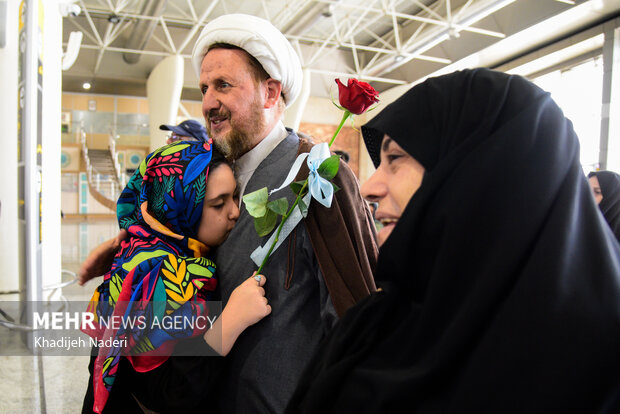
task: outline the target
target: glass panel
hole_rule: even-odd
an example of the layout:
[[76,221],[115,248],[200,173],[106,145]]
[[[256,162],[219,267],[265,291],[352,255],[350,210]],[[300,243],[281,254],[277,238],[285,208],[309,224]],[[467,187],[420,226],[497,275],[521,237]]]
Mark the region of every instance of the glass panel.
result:
[[601,117],[603,74],[603,67],[602,56],[594,58],[569,68],[549,73],[532,80],[543,89],[550,92],[552,97],[561,108],[567,118],[571,120],[580,142],[580,160],[585,173],[594,170],[598,167],[599,156]]

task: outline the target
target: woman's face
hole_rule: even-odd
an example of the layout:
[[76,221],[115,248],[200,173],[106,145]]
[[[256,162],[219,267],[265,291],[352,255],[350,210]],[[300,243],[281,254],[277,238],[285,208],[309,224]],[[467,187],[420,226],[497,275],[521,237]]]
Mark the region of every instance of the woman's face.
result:
[[589,180],[590,186],[597,205],[602,201],[603,197],[598,179],[595,175],[589,178]]
[[385,135],[381,146],[380,164],[376,171],[362,186],[362,195],[370,202],[379,203],[374,217],[384,225],[378,232],[378,244],[382,245],[391,233],[401,215],[411,198],[420,186],[425,171],[423,166],[406,152],[394,141],[387,135]]
[[197,235],[197,239],[210,247],[214,247],[218,246],[224,242],[233,228],[239,216],[239,210],[236,195],[236,182],[231,168],[226,164],[220,164],[214,169],[209,171],[202,216]]

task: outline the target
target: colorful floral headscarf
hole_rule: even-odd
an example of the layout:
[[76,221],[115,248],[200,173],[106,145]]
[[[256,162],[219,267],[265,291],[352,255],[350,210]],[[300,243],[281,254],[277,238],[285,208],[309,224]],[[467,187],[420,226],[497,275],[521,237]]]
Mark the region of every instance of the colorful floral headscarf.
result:
[[[192,326],[181,328],[153,323],[167,316],[194,318],[206,315],[206,302],[216,286],[215,264],[204,256],[209,247],[194,238],[201,220],[209,167],[212,156],[211,141],[205,142],[179,142],[162,147],[146,157],[121,194],[117,203],[117,214],[120,227],[126,229],[131,235],[121,243],[121,248],[103,282],[95,291],[88,309],[95,315],[95,329],[82,328],[85,332],[102,343],[112,338],[127,346],[101,346],[95,363],[93,384],[95,397],[94,412],[102,412],[113,384],[121,355],[125,355],[137,371],[144,372],[155,368],[164,362],[178,340],[198,335],[204,332]],[[111,318],[125,317],[144,322],[115,329],[104,326],[99,322]]]

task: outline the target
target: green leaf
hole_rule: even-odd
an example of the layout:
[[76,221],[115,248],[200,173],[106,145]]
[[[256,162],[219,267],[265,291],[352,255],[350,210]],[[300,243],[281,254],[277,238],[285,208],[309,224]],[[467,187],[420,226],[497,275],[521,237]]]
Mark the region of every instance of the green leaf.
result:
[[119,275],[115,273],[112,277],[110,281],[109,286],[110,296],[114,299],[115,303],[120,293],[123,281]]
[[[299,194],[302,189],[304,185],[307,180],[301,181],[297,181],[290,184],[290,187],[293,192],[295,195],[299,195]],[[303,198],[303,193],[302,196]]]
[[145,159],[140,163],[139,170],[141,176],[143,177],[147,167],[147,160]]
[[243,201],[249,214],[253,217],[257,218],[265,216],[267,212],[268,192],[267,187],[264,187],[251,193],[247,194],[243,196]]
[[205,180],[206,173],[204,172],[200,174],[198,179],[193,182],[193,187],[195,191],[194,205],[197,205],[204,200],[206,191],[206,178]]
[[179,152],[188,147],[189,147],[189,144],[179,144],[166,149],[161,152],[161,157],[172,154]]
[[268,235],[274,228],[276,224],[277,218],[276,213],[268,209],[263,217],[256,217],[254,221],[255,229],[260,238],[261,237]]
[[150,351],[155,349],[152,343],[148,337],[143,337],[137,345],[136,343],[136,345],[132,351],[132,354],[142,353]]
[[339,155],[333,155],[323,161],[317,170],[317,171],[321,177],[327,180],[330,180],[335,177],[338,171],[339,167]]
[[170,272],[175,273],[177,272],[175,270],[169,262],[168,260],[164,260],[163,262],[166,267]]
[[336,183],[331,182],[334,192],[334,193],[338,192],[341,188],[335,184]]
[[187,265],[187,271],[192,274],[195,275],[208,277],[212,277],[212,274],[207,267],[200,265],[192,263]]
[[180,295],[182,295],[182,293],[178,287],[178,286],[167,280],[164,280],[163,283],[171,290],[179,294]]
[[288,210],[288,201],[285,197],[278,199],[267,203],[267,208],[277,214],[282,216],[285,215]]
[[308,207],[302,199],[299,199],[298,206],[304,218],[307,216],[308,212]]

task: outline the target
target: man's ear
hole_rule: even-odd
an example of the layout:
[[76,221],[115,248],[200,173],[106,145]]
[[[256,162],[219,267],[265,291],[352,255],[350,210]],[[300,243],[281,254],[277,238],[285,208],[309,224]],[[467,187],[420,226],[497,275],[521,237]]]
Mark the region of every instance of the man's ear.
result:
[[264,88],[265,95],[265,99],[264,108],[271,108],[277,105],[279,99],[281,94],[282,87],[281,82],[271,78],[267,78],[264,82],[265,90]]

